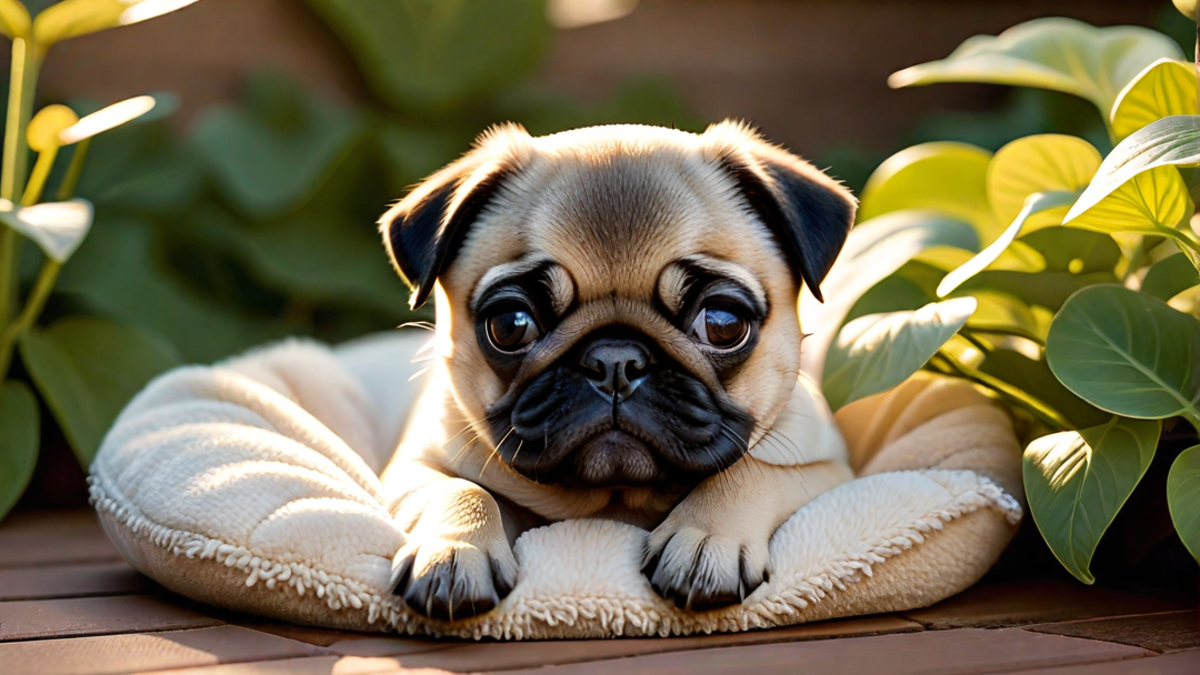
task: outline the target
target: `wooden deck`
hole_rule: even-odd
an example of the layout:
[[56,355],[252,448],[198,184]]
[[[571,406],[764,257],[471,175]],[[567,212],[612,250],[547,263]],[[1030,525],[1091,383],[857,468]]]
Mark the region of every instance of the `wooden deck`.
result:
[[90,511],[17,513],[0,525],[0,675],[129,673],[133,672],[355,674],[398,672],[543,672],[549,675],[618,672],[624,675],[647,673],[789,672],[939,675],[943,673],[1061,673],[1065,675],[1104,675],[1113,673],[1200,675],[1200,621],[1194,604],[1060,582],[985,584],[930,609],[767,631],[693,638],[497,643],[431,641],[307,628],[215,610],[171,595],[129,568],[103,535]]

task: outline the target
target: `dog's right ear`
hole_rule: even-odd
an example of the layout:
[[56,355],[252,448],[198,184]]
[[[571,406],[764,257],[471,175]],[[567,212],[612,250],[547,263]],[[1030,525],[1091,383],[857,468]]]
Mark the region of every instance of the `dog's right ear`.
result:
[[410,306],[415,309],[427,300],[437,279],[451,264],[470,228],[490,201],[512,168],[491,154],[477,149],[428,178],[382,216],[379,223],[384,243],[394,266],[412,290]]

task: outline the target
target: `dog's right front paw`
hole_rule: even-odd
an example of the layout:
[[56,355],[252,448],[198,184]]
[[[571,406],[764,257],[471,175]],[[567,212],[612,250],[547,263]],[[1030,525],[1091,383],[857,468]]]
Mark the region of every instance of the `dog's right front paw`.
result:
[[401,596],[411,609],[429,618],[450,621],[468,618],[491,611],[510,592],[516,583],[517,565],[508,541],[499,541],[482,548],[472,543],[442,538],[435,538],[409,542],[397,555],[397,564],[393,579],[393,592]]

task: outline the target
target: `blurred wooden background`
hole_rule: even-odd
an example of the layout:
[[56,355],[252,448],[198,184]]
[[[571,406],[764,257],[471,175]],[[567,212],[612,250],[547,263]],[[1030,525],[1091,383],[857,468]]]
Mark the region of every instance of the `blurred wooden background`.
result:
[[[1041,16],[1068,16],[1099,25],[1134,23],[1153,26],[1158,11],[1168,3],[1157,0],[643,0],[630,17],[559,33],[539,76],[541,82],[590,98],[603,96],[619,81],[637,74],[671,78],[701,117],[714,121],[732,115],[751,120],[771,138],[807,155],[841,143],[878,151],[891,149],[920,116],[934,109],[985,110],[1000,95],[996,88],[960,85],[891,92],[884,83],[890,71],[946,55],[963,39],[978,32],[994,34],[1015,23]],[[242,73],[263,64],[285,70],[337,101],[369,95],[344,50],[301,0],[205,0],[185,10],[151,22],[67,42],[53,51],[44,70],[43,91],[47,97],[80,96],[108,102],[153,89],[180,93],[184,107],[176,119],[182,125],[205,104],[233,96]]]

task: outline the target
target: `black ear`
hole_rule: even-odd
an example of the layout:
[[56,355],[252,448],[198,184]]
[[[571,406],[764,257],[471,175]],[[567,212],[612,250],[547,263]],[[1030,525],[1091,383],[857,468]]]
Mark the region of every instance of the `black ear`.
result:
[[748,204],[770,230],[794,270],[816,299],[824,301],[819,285],[828,273],[844,244],[855,217],[856,200],[844,186],[800,158],[756,138],[751,138],[748,152],[726,155],[722,160]]
[[486,163],[476,156],[468,155],[438,172],[418,186],[384,215],[379,222],[385,246],[395,267],[412,290],[410,306],[415,309],[427,300],[438,277],[449,267],[468,232],[510,171],[503,163]]

